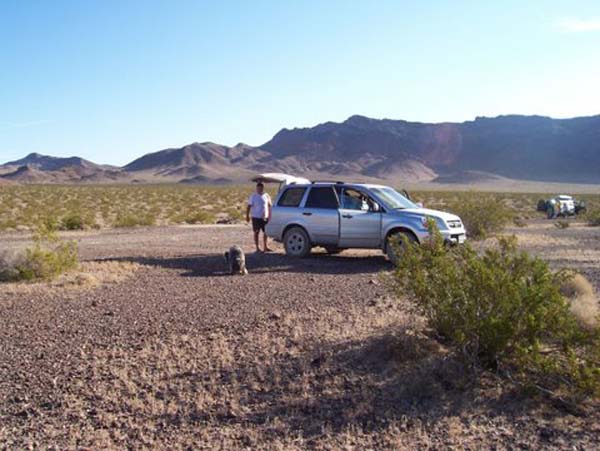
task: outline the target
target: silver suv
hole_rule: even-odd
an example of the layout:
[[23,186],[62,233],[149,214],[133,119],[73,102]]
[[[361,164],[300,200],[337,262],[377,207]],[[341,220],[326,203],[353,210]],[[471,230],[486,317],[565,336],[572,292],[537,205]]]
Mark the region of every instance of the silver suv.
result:
[[446,241],[457,244],[466,241],[466,231],[459,217],[445,212],[426,209],[413,202],[390,187],[381,185],[334,182],[314,182],[283,186],[275,200],[271,217],[266,228],[267,235],[277,241],[283,242],[287,254],[296,257],[306,257],[314,246],[322,246],[328,253],[335,254],[347,248],[381,249],[393,261],[397,260],[389,239],[395,236],[404,235],[409,241],[422,242],[429,234],[429,220],[434,221]]

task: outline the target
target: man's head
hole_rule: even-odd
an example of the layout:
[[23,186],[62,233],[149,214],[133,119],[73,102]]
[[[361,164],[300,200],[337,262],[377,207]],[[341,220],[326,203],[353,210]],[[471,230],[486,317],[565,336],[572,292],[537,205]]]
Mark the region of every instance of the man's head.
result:
[[262,194],[264,191],[264,184],[262,182],[258,182],[256,186],[256,190],[258,194]]

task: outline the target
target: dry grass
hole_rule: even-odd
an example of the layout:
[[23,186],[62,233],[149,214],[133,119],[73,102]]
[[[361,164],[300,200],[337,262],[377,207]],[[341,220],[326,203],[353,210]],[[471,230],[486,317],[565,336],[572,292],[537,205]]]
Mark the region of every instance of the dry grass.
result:
[[[7,444],[29,445],[38,441],[40,434],[65,448],[115,449],[133,446],[152,449],[269,449],[292,450],[315,449],[398,449],[495,446],[510,443],[536,447],[543,443],[534,431],[515,431],[511,414],[488,415],[505,396],[520,404],[518,411],[527,417],[530,406],[509,390],[499,388],[492,377],[475,387],[469,384],[464,368],[457,364],[446,349],[423,332],[421,321],[397,308],[397,303],[383,299],[369,310],[351,308],[343,312],[336,310],[292,314],[276,313],[261,317],[245,332],[218,330],[205,334],[173,335],[166,339],[150,340],[140,348],[117,346],[89,351],[83,357],[89,366],[80,369],[80,376],[55,403],[61,406],[62,417],[46,418],[43,432],[34,428],[18,432],[22,440]],[[563,420],[548,418],[547,427],[555,427]],[[485,422],[478,419],[482,411],[487,412]],[[510,441],[513,434],[521,436],[517,442]],[[466,401],[469,408],[460,407]]]
[[[190,449],[323,449],[360,448],[395,449],[466,443],[465,434],[486,437],[486,428],[472,428],[459,411],[454,412],[447,395],[464,396],[460,367],[455,366],[442,346],[416,329],[420,322],[408,317],[391,303],[383,300],[369,312],[352,308],[347,311],[323,311],[317,317],[313,314],[273,314],[260,318],[247,332],[233,334],[229,331],[172,336],[167,339],[151,341],[141,348],[113,347],[91,351],[84,359],[90,364],[83,371],[80,379],[59,402],[66,416],[46,425],[44,433],[66,447],[123,448],[135,443],[141,447]],[[425,406],[440,412],[440,419],[433,424],[421,419],[418,411]],[[36,433],[27,436],[30,444],[36,440]]]
[[581,274],[575,274],[564,282],[561,287],[562,294],[569,299],[571,306],[571,310],[581,325],[588,328],[592,328],[598,325],[600,311],[598,298],[591,283]]
[[[0,188],[0,230],[27,230],[41,222],[51,224],[60,229],[85,229],[194,223],[237,222],[243,219],[246,198],[253,189],[252,185],[238,186],[149,185],[95,186],[13,185]],[[459,212],[461,206],[472,201],[479,201],[482,193],[474,191],[416,191],[411,194],[415,200],[424,202],[426,207]],[[522,219],[541,218],[545,215],[535,210],[538,198],[546,198],[548,194],[502,193],[485,193],[491,204],[504,206]],[[587,201],[588,209],[600,205],[600,194],[587,194],[581,197]],[[271,194],[275,194],[274,187],[269,186]]]
[[[537,203],[540,198],[545,199],[551,196],[547,194],[514,192],[516,193],[502,192],[484,192],[473,190],[471,191],[416,191],[410,194],[415,200],[423,202],[426,207],[431,208],[452,211],[455,206],[459,206],[467,202],[472,201],[476,202],[482,195],[487,199],[491,199],[491,203],[495,203],[504,207],[512,211],[517,218],[518,226],[525,224],[524,220],[540,218],[545,218],[545,212],[537,212]],[[584,194],[576,197],[586,200],[588,206],[596,206],[600,205],[600,195],[596,194]]]
[[116,284],[121,282],[134,274],[141,267],[138,263],[106,260],[108,261],[88,262],[84,262],[80,263],[77,269],[63,274],[55,279],[32,282],[15,282],[2,284],[3,291],[8,294],[18,294],[27,293],[34,294],[44,290],[62,288],[70,290],[83,290],[95,288],[104,285]]
[[0,230],[27,230],[42,222],[59,229],[84,229],[194,223],[216,223],[217,217],[230,221],[238,221],[242,216],[248,194],[253,190],[252,186],[191,186],[187,185],[101,186],[43,186],[26,185],[4,187],[0,192]]

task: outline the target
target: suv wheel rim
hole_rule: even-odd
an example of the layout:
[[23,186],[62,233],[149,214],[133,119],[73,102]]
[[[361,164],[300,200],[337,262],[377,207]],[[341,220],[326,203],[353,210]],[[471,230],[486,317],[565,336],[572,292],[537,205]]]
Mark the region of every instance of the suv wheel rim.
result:
[[288,248],[291,254],[299,254],[303,251],[305,244],[304,238],[300,234],[294,233],[290,235],[287,241]]

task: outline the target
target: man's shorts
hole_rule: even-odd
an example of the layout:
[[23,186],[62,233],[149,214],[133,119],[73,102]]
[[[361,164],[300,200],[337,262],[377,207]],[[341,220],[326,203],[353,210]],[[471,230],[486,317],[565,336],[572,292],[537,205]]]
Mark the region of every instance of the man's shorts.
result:
[[254,232],[258,232],[260,231],[265,232],[265,227],[268,221],[266,219],[258,218],[254,218],[253,216],[252,221],[252,227]]

